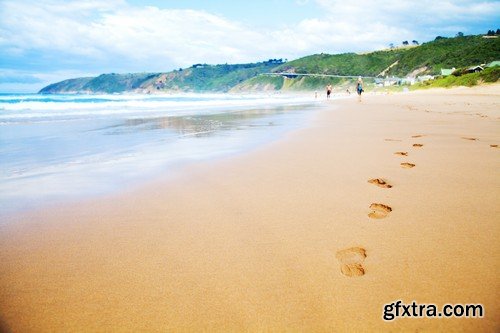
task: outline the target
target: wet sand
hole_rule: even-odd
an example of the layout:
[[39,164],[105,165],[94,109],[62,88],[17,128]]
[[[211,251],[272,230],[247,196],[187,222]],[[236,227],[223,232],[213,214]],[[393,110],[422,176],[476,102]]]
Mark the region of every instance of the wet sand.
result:
[[[257,150],[228,158],[200,163],[178,170],[176,175],[114,196],[20,214],[0,225],[0,327],[17,332],[85,331],[337,331],[498,331],[500,327],[499,281],[500,151],[500,85],[469,89],[437,90],[405,94],[363,96],[362,103],[354,99],[329,102],[333,107],[319,113],[311,125]],[[382,320],[383,304],[399,300],[408,303],[479,303],[485,305],[485,318],[423,319],[403,318],[388,322]]]

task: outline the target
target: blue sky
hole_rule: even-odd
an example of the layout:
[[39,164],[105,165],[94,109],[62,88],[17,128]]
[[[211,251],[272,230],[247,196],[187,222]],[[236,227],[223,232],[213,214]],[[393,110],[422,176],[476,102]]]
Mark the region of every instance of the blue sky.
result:
[[47,84],[73,77],[97,75],[101,73],[148,72],[168,71],[196,63],[231,63],[252,62],[275,58],[293,59],[316,53],[364,52],[386,48],[390,43],[399,44],[405,40],[430,41],[438,35],[453,36],[459,31],[468,34],[484,33],[488,30],[500,28],[500,1],[440,0],[271,0],[234,1],[214,0],[210,1],[180,0],[87,0],[0,0],[0,92],[35,92]]

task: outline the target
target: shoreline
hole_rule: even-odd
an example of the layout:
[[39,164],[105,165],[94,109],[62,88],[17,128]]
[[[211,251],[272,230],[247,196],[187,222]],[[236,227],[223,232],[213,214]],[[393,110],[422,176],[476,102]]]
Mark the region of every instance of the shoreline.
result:
[[[0,221],[11,215],[57,203],[65,204],[121,192],[129,187],[138,188],[143,184],[169,173],[172,169],[200,161],[221,158],[250,151],[258,146],[277,139],[285,133],[300,127],[310,119],[310,114],[324,106],[316,100],[293,96],[270,100],[266,97],[247,99],[236,98],[238,105],[224,101],[228,98],[220,95],[213,100],[198,96],[187,101],[169,100],[141,102],[148,107],[157,107],[152,113],[141,111],[140,103],[126,98],[108,102],[116,96],[101,97],[101,102],[69,103],[59,103],[59,112],[27,111],[36,114],[43,113],[43,119],[32,120],[31,114],[23,114],[19,101],[14,100],[12,110],[5,111],[4,138],[6,145],[0,154],[5,157],[0,182]],[[60,119],[68,116],[62,111],[65,107],[69,108],[71,120],[68,124]],[[128,109],[113,115],[118,107],[113,103],[118,103]],[[44,111],[48,106],[37,101],[33,105]],[[87,112],[93,114],[94,120],[87,120]],[[162,106],[174,110],[163,111]],[[186,110],[177,112],[182,106]],[[79,114],[83,107],[83,115]],[[81,97],[72,97],[77,100]]]
[[[103,199],[28,213],[1,227],[0,318],[14,331],[84,330],[301,330],[316,331],[417,330],[494,330],[499,328],[498,281],[498,199],[499,195],[498,148],[488,146],[500,143],[498,127],[500,85],[477,88],[384,95],[366,95],[360,104],[354,99],[342,100],[338,108],[319,111],[311,125],[288,134],[279,140],[246,153],[214,161],[205,161],[179,171],[173,179],[161,179],[140,189]],[[400,299],[425,303],[482,303],[487,311],[484,319],[400,319],[389,323],[382,320],[382,305]],[[366,257],[346,264],[338,252],[355,248],[363,249]],[[380,219],[368,218],[373,203],[381,203],[393,209]],[[361,265],[363,276],[347,276],[343,265]],[[367,182],[375,178],[383,179],[394,187],[385,189]],[[399,163],[415,163],[415,168],[403,169]],[[408,152],[408,156],[394,155],[397,151]]]

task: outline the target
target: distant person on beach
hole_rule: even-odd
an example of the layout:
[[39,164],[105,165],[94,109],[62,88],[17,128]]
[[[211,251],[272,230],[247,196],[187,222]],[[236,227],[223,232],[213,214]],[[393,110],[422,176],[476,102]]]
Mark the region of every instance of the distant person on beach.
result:
[[333,89],[331,84],[330,84],[326,87],[327,93],[327,99],[329,99],[331,94],[332,90]]
[[361,99],[361,95],[364,90],[363,89],[363,82],[361,77],[362,76],[358,77],[358,80],[356,86],[356,91],[359,97],[359,99]]

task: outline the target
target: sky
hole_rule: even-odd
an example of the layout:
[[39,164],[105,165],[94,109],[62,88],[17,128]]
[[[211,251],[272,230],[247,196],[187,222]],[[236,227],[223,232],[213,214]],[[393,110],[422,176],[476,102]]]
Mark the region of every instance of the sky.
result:
[[467,34],[480,34],[500,27],[500,1],[486,0],[354,0],[255,0],[249,1],[227,0],[76,0],[0,0],[0,92],[35,92],[48,84],[75,77],[93,76],[105,73],[148,72],[164,72],[198,63],[218,64],[256,62],[274,58],[293,60],[304,56],[319,53],[367,52],[387,48],[389,44],[400,45],[404,40],[424,42],[432,40],[438,35],[452,38],[458,31]]

